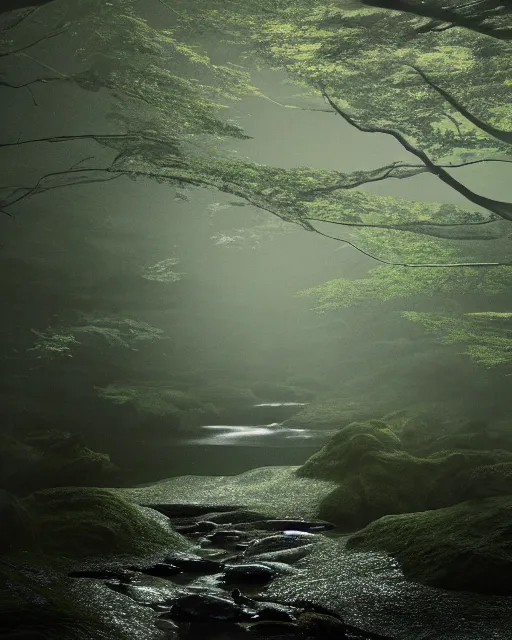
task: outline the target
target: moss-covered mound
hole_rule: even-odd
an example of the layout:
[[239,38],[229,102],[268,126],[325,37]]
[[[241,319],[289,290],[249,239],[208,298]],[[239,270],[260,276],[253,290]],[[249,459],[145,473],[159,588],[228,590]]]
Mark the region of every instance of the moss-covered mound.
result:
[[101,626],[84,607],[69,596],[65,587],[56,580],[47,576],[41,581],[41,570],[26,570],[0,558],[0,637],[36,639],[52,638],[61,639],[75,638],[81,640],[98,637],[95,632],[101,633]]
[[337,523],[346,530],[355,530],[385,515],[412,512],[449,506],[475,497],[504,495],[512,493],[512,487],[509,482],[512,466],[512,453],[500,449],[483,451],[469,450],[441,451],[425,457],[416,456],[404,450],[400,439],[385,421],[373,421],[365,423],[353,423],[342,429],[316,454],[311,457],[297,472],[298,476],[337,481],[338,487],[323,500],[320,506],[320,517]]
[[20,502],[20,506],[28,516],[33,540],[29,548],[24,542],[25,549],[64,560],[76,560],[94,558],[146,556],[168,548],[184,548],[188,545],[184,538],[172,530],[158,518],[152,518],[140,508],[126,501],[108,489],[78,488],[58,488],[36,492]]
[[493,450],[500,449],[512,452],[512,431],[509,424],[489,424],[482,420],[469,419],[461,416],[451,415],[440,406],[436,411],[429,407],[418,406],[410,409],[400,410],[384,416],[382,420],[399,436],[404,450],[417,456],[423,457],[442,451],[465,450]]
[[[130,602],[112,602],[119,596],[99,582],[74,580],[66,576],[70,570],[79,566],[128,566],[135,563],[153,562],[162,558],[168,550],[187,549],[190,545],[183,537],[170,529],[167,519],[155,512],[126,501],[112,490],[91,488],[56,488],[37,492],[21,500],[5,492],[0,493],[1,546],[0,551],[0,636],[8,638],[75,640],[132,640],[143,636],[150,640],[161,636],[153,627],[151,613]],[[121,615],[112,617],[112,609],[123,610]]]
[[485,594],[512,595],[512,495],[465,502],[444,509],[383,517],[369,525],[349,538],[347,548],[358,551],[384,550],[398,560],[406,577],[428,585],[447,589],[472,591]]
[[401,449],[401,444],[399,439],[388,427],[384,422],[374,420],[367,423],[352,423],[336,433],[320,451],[309,458],[303,466],[298,470],[297,475],[304,477],[318,478],[328,480],[343,481],[347,478],[347,474],[357,472],[364,458],[371,452],[389,452]]

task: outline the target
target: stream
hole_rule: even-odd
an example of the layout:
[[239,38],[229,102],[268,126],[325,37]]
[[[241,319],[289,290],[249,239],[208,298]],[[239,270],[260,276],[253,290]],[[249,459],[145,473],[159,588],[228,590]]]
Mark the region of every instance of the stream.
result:
[[139,440],[131,450],[123,451],[121,465],[133,483],[185,475],[235,475],[257,467],[274,466],[300,466],[312,455],[317,452],[336,431],[284,427],[282,423],[308,403],[302,402],[267,402],[251,406],[241,413],[246,413],[246,424],[212,424],[193,429],[193,435],[189,438],[177,437],[156,441],[154,437]]

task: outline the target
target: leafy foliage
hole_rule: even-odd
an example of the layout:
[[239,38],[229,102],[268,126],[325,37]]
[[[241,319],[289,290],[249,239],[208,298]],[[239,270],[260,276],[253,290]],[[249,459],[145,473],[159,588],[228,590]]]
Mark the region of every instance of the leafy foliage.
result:
[[312,297],[316,300],[315,309],[320,312],[324,312],[366,303],[385,302],[399,298],[408,299],[431,295],[435,291],[438,296],[461,295],[475,293],[483,297],[508,291],[512,281],[512,268],[502,267],[487,272],[467,267],[454,270],[432,268],[417,270],[393,266],[391,267],[380,267],[370,270],[365,278],[353,280],[338,279],[301,291],[299,295]]
[[93,347],[98,340],[101,348],[105,343],[111,347],[120,347],[134,349],[142,342],[158,340],[163,337],[163,330],[153,327],[147,323],[129,318],[101,317],[83,314],[79,319],[81,324],[58,328],[50,327],[43,332],[32,330],[37,336],[36,343],[27,350],[34,353],[38,358],[72,357],[74,349],[80,346]]
[[428,313],[404,312],[403,316],[412,321],[423,324],[427,330],[440,335],[443,343],[448,344],[466,344],[465,353],[477,363],[489,368],[497,366],[512,366],[512,313],[506,312],[489,312],[467,313],[460,316],[452,316]]

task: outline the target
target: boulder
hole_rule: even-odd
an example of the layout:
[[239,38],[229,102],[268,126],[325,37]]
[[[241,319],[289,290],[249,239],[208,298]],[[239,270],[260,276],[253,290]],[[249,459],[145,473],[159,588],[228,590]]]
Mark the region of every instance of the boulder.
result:
[[406,577],[426,585],[460,591],[471,591],[483,594],[512,595],[512,582],[510,578],[512,570],[512,495],[468,501],[445,508],[420,512],[382,517],[350,537],[346,548],[357,551],[382,550],[397,559]]
[[512,493],[512,488],[507,483],[512,467],[512,453],[504,450],[455,450],[441,451],[425,457],[416,456],[404,450],[399,438],[386,422],[374,420],[366,423],[354,423],[341,430],[317,453],[312,456],[297,472],[297,476],[335,481],[338,485],[320,504],[318,517],[334,522],[347,531],[353,531],[385,515],[420,511],[450,506],[471,498]]

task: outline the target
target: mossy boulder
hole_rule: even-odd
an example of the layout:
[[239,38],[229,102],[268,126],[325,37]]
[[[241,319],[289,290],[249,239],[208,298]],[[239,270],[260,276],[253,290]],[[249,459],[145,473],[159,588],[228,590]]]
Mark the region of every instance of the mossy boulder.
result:
[[107,489],[87,488],[56,488],[36,492],[21,501],[20,505],[28,516],[27,526],[30,526],[33,540],[28,550],[47,556],[54,556],[64,560],[144,556],[169,548],[185,548],[189,545],[184,538],[175,532],[158,516],[152,517],[143,509],[121,498],[113,491]]
[[[123,597],[121,603],[116,594],[99,581],[79,580],[68,577],[69,571],[81,567],[117,568],[160,561],[169,550],[187,550],[190,545],[182,536],[171,530],[165,517],[152,510],[145,509],[123,499],[114,490],[91,488],[56,488],[37,492],[20,500],[6,493],[0,494],[1,539],[0,554],[0,632],[1,638],[54,638],[58,640],[101,640],[110,639],[135,640],[140,637],[155,640],[161,635],[153,626],[154,614]],[[120,614],[111,616],[114,609]]]
[[459,479],[465,490],[467,497],[476,498],[483,498],[504,495],[512,495],[512,461],[508,461],[476,467],[468,470],[460,475]]
[[[373,421],[365,423],[354,423],[339,431],[324,447],[297,470],[297,476],[336,481],[339,486],[321,501],[318,516],[334,522],[347,531],[353,531],[385,515],[412,512],[449,506],[474,497],[512,493],[512,487],[506,484],[512,468],[512,453],[503,450],[485,451],[442,451],[427,457],[417,457],[403,450],[400,440],[384,421]],[[483,474],[487,474],[486,488],[484,494],[481,487]]]
[[389,452],[402,449],[400,439],[394,434],[384,422],[374,420],[366,423],[353,423],[343,428],[335,434],[321,450],[309,458],[306,462],[296,473],[301,477],[307,477],[338,481],[345,481],[347,475],[358,471],[364,458],[371,452]]
[[108,455],[96,452],[86,447],[79,436],[53,430],[44,430],[28,434],[22,439],[6,436],[0,438],[0,485],[5,489],[21,495],[27,494],[37,489],[61,486],[113,485],[117,476],[117,467],[111,463]]
[[87,640],[94,638],[107,638],[107,630],[87,609],[84,603],[71,596],[68,590],[68,585],[62,583],[62,579],[50,575],[40,567],[26,568],[0,557],[0,638],[33,640],[45,638]]
[[484,594],[512,595],[512,496],[499,497],[468,501],[445,508],[401,515],[391,515],[380,518],[349,538],[346,548],[357,551],[382,550],[397,558],[406,577],[430,586],[461,591],[467,590]]
[[385,415],[382,419],[399,437],[405,450],[415,455],[424,457],[441,451],[454,450],[493,450],[500,449],[512,452],[512,424],[490,424],[483,420],[477,420],[458,415],[451,415],[445,407],[431,407],[417,406]]

